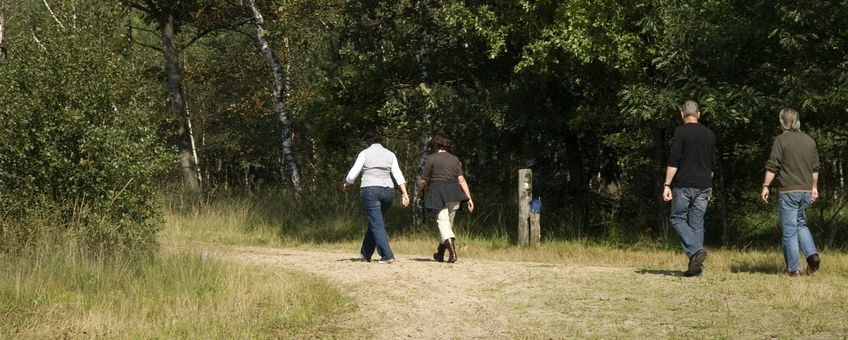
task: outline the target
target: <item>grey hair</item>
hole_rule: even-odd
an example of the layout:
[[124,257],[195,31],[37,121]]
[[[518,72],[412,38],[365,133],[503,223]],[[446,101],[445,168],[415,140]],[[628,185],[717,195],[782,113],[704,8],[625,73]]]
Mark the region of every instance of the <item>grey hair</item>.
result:
[[693,100],[686,100],[681,106],[681,113],[684,117],[689,116],[693,116],[697,118],[701,117],[700,116],[699,106],[698,103]]
[[787,131],[799,131],[801,125],[798,112],[796,110],[789,108],[784,108],[779,112],[779,117],[780,123],[782,130]]

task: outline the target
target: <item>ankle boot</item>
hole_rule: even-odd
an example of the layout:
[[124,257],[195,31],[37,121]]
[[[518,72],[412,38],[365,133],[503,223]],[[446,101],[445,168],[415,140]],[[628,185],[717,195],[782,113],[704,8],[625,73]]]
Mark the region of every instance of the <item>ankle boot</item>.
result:
[[457,258],[455,246],[455,238],[450,238],[445,241],[445,244],[448,251],[449,255],[447,262],[452,263],[456,262]]
[[444,262],[444,257],[445,251],[447,247],[444,243],[440,243],[437,248],[437,252],[433,254],[433,258],[437,261],[440,262]]

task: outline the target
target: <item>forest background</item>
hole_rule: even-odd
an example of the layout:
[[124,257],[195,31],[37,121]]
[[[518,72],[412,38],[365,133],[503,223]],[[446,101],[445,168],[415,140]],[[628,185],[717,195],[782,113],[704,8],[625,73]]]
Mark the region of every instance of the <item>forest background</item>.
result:
[[[702,104],[702,122],[717,133],[720,163],[714,179],[715,193],[707,217],[709,245],[736,248],[773,247],[780,242],[775,207],[756,201],[772,140],[780,132],[776,113],[786,105],[800,111],[803,130],[817,139],[822,165],[819,183],[821,197],[808,213],[816,240],[825,247],[842,248],[846,243],[845,182],[848,88],[848,4],[844,1],[685,1],[595,0],[538,1],[516,0],[480,1],[132,0],[114,1],[72,0],[0,0],[0,235],[0,253],[16,253],[44,240],[72,240],[97,253],[156,248],[156,233],[163,226],[163,200],[182,204],[233,196],[258,202],[273,199],[292,203],[272,222],[283,234],[304,220],[319,220],[333,214],[360,215],[356,208],[334,208],[331,204],[357,205],[340,191],[342,178],[363,145],[360,135],[369,128],[380,128],[411,183],[433,132],[442,130],[453,136],[478,206],[475,218],[464,222],[467,234],[515,238],[517,169],[534,170],[534,195],[543,201],[543,241],[580,239],[615,244],[648,242],[674,246],[675,241],[660,194],[667,152],[682,100],[693,99]],[[390,233],[415,232],[421,228],[420,218],[408,210],[395,214]],[[358,239],[362,224],[355,219],[348,233]]]

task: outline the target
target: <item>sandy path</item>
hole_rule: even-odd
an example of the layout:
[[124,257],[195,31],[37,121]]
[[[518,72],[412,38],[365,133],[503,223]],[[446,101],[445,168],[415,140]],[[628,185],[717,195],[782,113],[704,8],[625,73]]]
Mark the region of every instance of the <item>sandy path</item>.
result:
[[234,262],[277,267],[312,273],[329,280],[357,302],[360,309],[356,314],[365,319],[372,333],[363,337],[382,339],[411,338],[415,339],[474,338],[556,337],[551,331],[561,325],[574,321],[574,311],[556,310],[557,304],[546,304],[546,298],[553,290],[568,289],[576,281],[585,282],[594,276],[625,275],[636,275],[633,269],[492,261],[480,259],[462,258],[455,264],[437,263],[426,255],[396,255],[397,261],[392,264],[365,263],[357,260],[358,253],[315,251],[195,243],[185,244],[168,242],[163,244],[168,249],[191,249]]

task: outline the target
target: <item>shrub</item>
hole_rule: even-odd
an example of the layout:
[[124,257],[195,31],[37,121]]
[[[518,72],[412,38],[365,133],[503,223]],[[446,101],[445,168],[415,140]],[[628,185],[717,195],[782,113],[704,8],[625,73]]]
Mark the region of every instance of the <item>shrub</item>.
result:
[[149,248],[155,244],[154,232],[162,226],[161,215],[156,206],[153,179],[164,171],[166,150],[157,138],[150,107],[136,103],[133,99],[139,92],[130,62],[114,48],[115,36],[101,33],[104,27],[94,27],[95,23],[107,25],[109,20],[86,22],[81,19],[75,32],[43,39],[44,50],[35,44],[20,45],[0,71],[0,160],[0,252],[14,252],[31,244],[51,238],[78,237],[87,248],[110,252],[123,249]]

